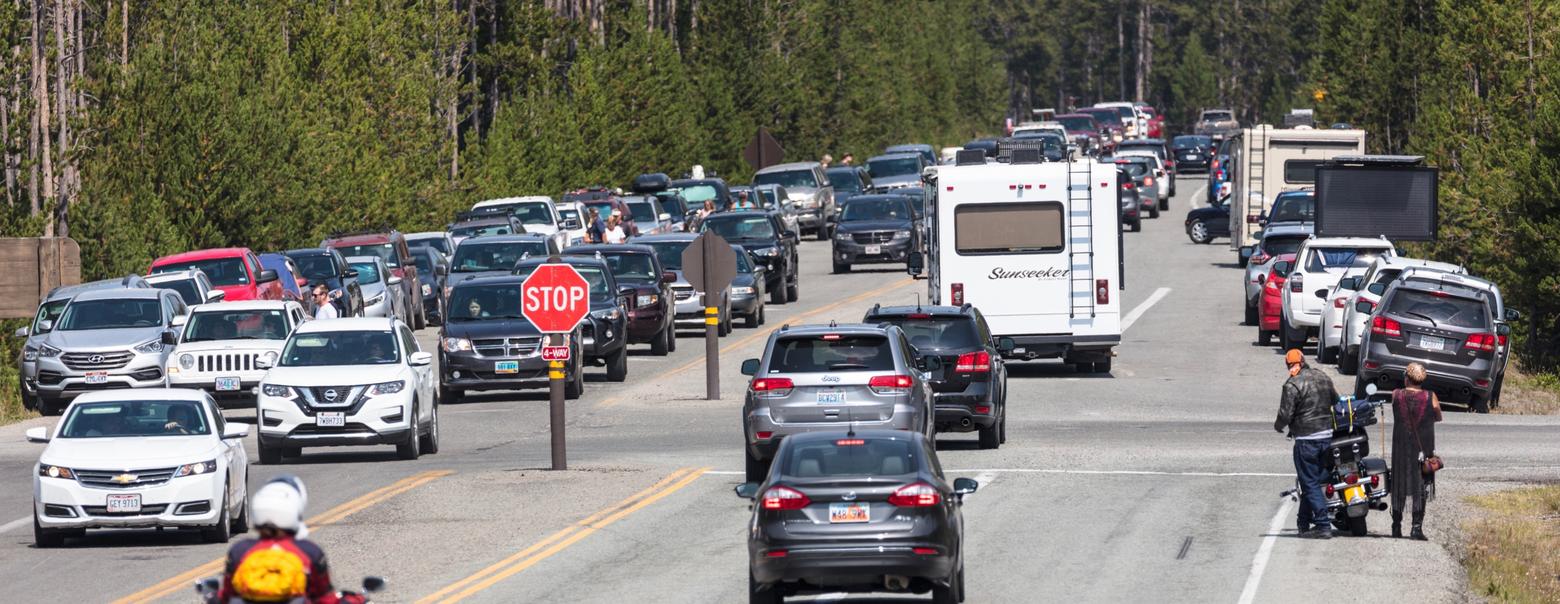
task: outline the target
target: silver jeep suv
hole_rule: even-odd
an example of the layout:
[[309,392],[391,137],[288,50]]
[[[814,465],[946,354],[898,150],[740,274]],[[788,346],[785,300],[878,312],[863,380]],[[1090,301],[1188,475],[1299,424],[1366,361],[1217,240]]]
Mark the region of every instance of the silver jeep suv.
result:
[[931,406],[932,392],[925,372],[940,369],[941,361],[934,356],[922,360],[901,329],[893,325],[828,325],[782,327],[770,335],[762,358],[743,361],[742,372],[753,377],[746,392],[743,413],[746,442],[746,474],[748,482],[763,480],[781,440],[788,435],[819,430],[868,429],[898,429],[933,434]]
[[179,293],[171,290],[147,288],[99,290],[82,293],[74,297],[55,320],[42,322],[39,329],[49,331],[37,345],[36,382],[39,410],[47,415],[59,414],[77,394],[95,390],[165,386],[164,368],[169,354],[177,343],[176,320],[187,314],[187,307]]

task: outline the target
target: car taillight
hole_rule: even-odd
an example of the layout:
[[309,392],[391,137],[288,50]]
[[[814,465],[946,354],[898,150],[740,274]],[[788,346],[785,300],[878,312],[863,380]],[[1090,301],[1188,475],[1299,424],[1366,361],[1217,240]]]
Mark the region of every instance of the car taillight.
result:
[[792,380],[788,378],[755,378],[750,384],[750,389],[754,392],[766,397],[783,397],[789,395],[794,388],[794,384]]
[[1152,186],[1154,183],[1154,178],[1150,176],[1151,177],[1145,177],[1144,185],[1147,186]]
[[1290,287],[1290,291],[1296,293],[1303,292],[1304,287],[1303,284],[1303,274],[1292,274],[1287,279]]
[[1134,188],[1134,184],[1130,182],[1127,182],[1122,184],[1122,188],[1125,190],[1133,190]]
[[936,489],[926,483],[915,483],[896,490],[888,499],[889,503],[898,507],[929,507],[939,505],[942,498]]
[[950,285],[951,299],[952,306],[962,306],[964,303],[964,287],[962,283],[953,283]]
[[990,371],[990,356],[988,352],[984,351],[978,351],[963,354],[958,357],[955,369],[957,373],[985,373]]
[[869,381],[869,389],[876,394],[883,395],[896,395],[908,393],[913,383],[912,377],[906,375],[885,375],[872,377]]
[[1498,335],[1497,337],[1498,345],[1501,347],[1506,347],[1508,340],[1508,336],[1504,335]]
[[1105,305],[1109,304],[1110,298],[1109,291],[1110,291],[1108,279],[1096,279],[1095,288],[1096,300],[1096,304],[1101,305]]
[[1346,297],[1339,297],[1334,299],[1333,303],[1334,307],[1340,309],[1345,308],[1345,306],[1347,299]]
[[1495,334],[1485,333],[1477,333],[1469,336],[1463,347],[1471,350],[1491,352],[1496,350],[1497,339]]
[[1248,262],[1255,265],[1260,265],[1264,264],[1270,260],[1272,257],[1263,251],[1259,251],[1251,257]]
[[766,491],[762,499],[762,507],[766,510],[796,510],[804,508],[811,503],[810,499],[799,491],[783,486],[775,486]]
[[1388,318],[1380,316],[1375,316],[1372,320],[1371,330],[1373,334],[1379,334],[1389,336],[1401,336],[1401,325],[1398,321]]

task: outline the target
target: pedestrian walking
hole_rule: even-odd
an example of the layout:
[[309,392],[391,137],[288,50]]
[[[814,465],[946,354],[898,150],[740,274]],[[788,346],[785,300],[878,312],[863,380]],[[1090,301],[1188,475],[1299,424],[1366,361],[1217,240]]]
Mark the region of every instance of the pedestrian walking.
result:
[[1392,392],[1393,420],[1391,500],[1392,508],[1392,537],[1402,537],[1401,527],[1406,499],[1412,497],[1410,538],[1424,541],[1423,524],[1427,501],[1434,496],[1435,471],[1425,472],[1425,460],[1435,457],[1435,436],[1434,425],[1442,419],[1438,396],[1422,388],[1427,376],[1426,369],[1421,363],[1413,362],[1406,367],[1404,375],[1405,386]]
[[1281,402],[1274,428],[1282,434],[1287,428],[1289,437],[1293,439],[1293,458],[1300,490],[1300,503],[1297,518],[1297,530],[1301,538],[1318,539],[1331,539],[1332,528],[1324,488],[1323,456],[1333,435],[1332,404],[1338,397],[1334,384],[1326,374],[1308,365],[1302,352],[1292,348],[1284,355],[1289,375],[1282,389]]

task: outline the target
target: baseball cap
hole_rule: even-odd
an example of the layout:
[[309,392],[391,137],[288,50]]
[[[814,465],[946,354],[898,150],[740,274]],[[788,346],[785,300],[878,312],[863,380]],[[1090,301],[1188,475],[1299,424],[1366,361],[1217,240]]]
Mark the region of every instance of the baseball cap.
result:
[[1299,349],[1291,349],[1286,352],[1285,359],[1286,365],[1302,364],[1304,355]]

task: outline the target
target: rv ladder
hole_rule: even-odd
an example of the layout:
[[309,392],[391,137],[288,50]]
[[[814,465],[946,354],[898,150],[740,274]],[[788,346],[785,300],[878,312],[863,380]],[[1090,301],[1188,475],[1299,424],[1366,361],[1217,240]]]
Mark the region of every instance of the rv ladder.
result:
[[[1241,228],[1250,233],[1253,224],[1256,224],[1265,210],[1266,201],[1263,197],[1265,190],[1265,152],[1269,133],[1266,127],[1260,126],[1251,130],[1252,134],[1245,142],[1249,149],[1249,172],[1247,176],[1247,185],[1244,192],[1246,199],[1237,200],[1246,208],[1246,225]],[[1259,199],[1252,204],[1251,195],[1254,191]]]
[[1081,312],[1086,312],[1091,319],[1096,315],[1095,294],[1093,290],[1094,242],[1092,207],[1093,203],[1091,186],[1093,163],[1088,161],[1074,161],[1069,163],[1068,176],[1068,204],[1069,223],[1068,234],[1070,254],[1069,291],[1070,318],[1077,318]]

